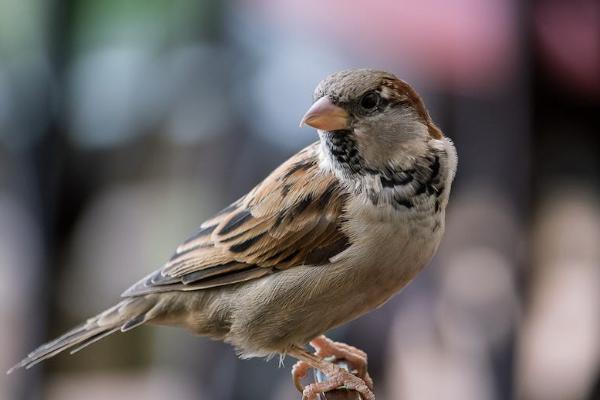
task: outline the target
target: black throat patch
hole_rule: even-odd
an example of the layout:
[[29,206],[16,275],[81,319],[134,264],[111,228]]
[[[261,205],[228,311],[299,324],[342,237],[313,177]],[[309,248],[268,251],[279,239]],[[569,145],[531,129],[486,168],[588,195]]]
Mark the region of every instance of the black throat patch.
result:
[[416,158],[409,168],[387,166],[381,169],[369,167],[359,152],[355,137],[348,131],[323,132],[323,141],[335,168],[342,171],[347,178],[360,184],[352,187],[356,193],[367,193],[369,200],[375,205],[390,204],[395,208],[401,210],[411,209],[420,204],[426,203],[426,199],[433,199],[434,212],[438,212],[440,208],[440,197],[444,191],[444,176],[446,176],[446,151],[430,149],[426,155]]
[[356,142],[351,131],[332,131],[334,132],[323,132],[324,142],[332,157],[341,168],[345,170],[346,173],[352,174],[365,175],[365,165],[364,161],[360,155],[358,149]]

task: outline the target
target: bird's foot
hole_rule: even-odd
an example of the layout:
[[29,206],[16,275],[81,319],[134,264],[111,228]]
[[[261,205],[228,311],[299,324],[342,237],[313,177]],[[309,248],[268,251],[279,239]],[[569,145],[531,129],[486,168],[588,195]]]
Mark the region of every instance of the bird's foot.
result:
[[329,380],[322,382],[312,383],[304,388],[302,400],[317,400],[319,395],[335,389],[344,388],[348,390],[353,390],[359,393],[363,400],[375,400],[375,396],[373,392],[362,379],[352,373],[331,364],[331,368],[327,368],[324,372],[327,376]]
[[310,345],[317,351],[314,354],[320,357],[333,357],[336,359],[345,359],[354,371],[350,371],[363,380],[364,382],[371,391],[373,390],[373,379],[369,376],[367,368],[367,355],[364,351],[344,343],[333,341],[323,335],[322,335],[310,341]]
[[311,368],[309,364],[303,361],[297,361],[292,367],[292,372],[293,382],[298,391],[302,393],[304,389],[303,385],[302,385],[301,381],[307,374],[309,369]]

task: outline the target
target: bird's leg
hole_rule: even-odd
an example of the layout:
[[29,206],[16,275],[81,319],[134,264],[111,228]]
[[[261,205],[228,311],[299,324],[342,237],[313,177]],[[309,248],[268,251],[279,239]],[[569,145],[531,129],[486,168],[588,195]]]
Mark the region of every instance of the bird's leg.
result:
[[352,368],[356,369],[356,375],[362,379],[372,391],[373,389],[373,381],[368,373],[367,366],[367,355],[364,351],[344,343],[333,341],[323,335],[321,335],[311,341],[310,344],[316,350],[315,355],[322,357],[328,357],[332,356],[338,359],[345,359],[350,364]]
[[361,378],[325,360],[319,356],[310,353],[306,350],[298,346],[294,346],[288,350],[287,354],[305,363],[306,367],[302,364],[297,370],[310,367],[319,370],[329,377],[326,382],[313,383],[303,388],[303,400],[317,400],[319,393],[324,393],[342,386],[349,390],[353,390],[361,394],[363,400],[375,400],[374,394]]

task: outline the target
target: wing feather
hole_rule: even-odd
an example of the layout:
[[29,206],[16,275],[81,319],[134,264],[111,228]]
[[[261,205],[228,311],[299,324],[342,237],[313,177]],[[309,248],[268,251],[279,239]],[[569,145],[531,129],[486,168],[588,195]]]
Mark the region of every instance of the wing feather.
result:
[[333,174],[321,170],[318,165],[318,144],[316,143],[301,151],[283,164],[245,196],[230,205],[202,224],[198,230],[178,247],[171,259],[159,270],[154,272],[131,287],[122,295],[133,296],[155,292],[178,290],[197,290],[247,281],[299,265],[312,265],[329,263],[329,259],[349,246],[349,240],[342,228],[343,215],[346,194]]

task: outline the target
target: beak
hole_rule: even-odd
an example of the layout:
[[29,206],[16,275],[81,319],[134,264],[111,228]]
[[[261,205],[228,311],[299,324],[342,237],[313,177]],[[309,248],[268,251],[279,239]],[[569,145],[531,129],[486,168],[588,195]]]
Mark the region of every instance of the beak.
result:
[[349,115],[345,110],[338,106],[334,105],[328,97],[324,96],[318,100],[311,106],[302,119],[300,123],[300,127],[306,124],[317,129],[325,131],[333,131],[349,128]]

